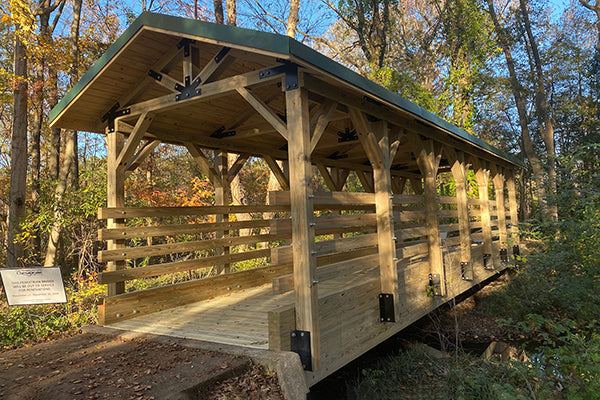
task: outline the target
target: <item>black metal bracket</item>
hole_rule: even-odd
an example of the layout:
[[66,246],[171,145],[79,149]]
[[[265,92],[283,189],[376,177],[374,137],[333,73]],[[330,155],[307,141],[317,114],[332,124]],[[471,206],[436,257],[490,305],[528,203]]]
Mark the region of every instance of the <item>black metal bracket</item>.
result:
[[395,322],[395,318],[394,301],[393,294],[381,293],[379,295],[380,317],[380,322]]
[[372,123],[381,121],[381,119],[377,117],[373,116],[369,114],[366,115],[368,121]]
[[176,83],[175,89],[181,92],[181,93],[175,96],[175,100],[178,101],[195,97],[196,96],[201,95],[201,90],[198,86],[201,82],[201,78],[197,77],[194,81],[190,83],[190,78],[185,76],[185,87],[184,87]]
[[500,254],[500,258],[502,262],[508,262],[508,249],[504,248],[503,248],[499,250]]
[[431,288],[432,292],[431,294],[434,296],[441,296],[441,279],[439,274],[434,274],[430,273],[428,276],[429,280],[429,287]]
[[285,75],[285,90],[288,91],[300,88],[299,87],[298,72],[298,65],[294,63],[283,60],[279,60],[277,61],[285,63],[282,65],[260,71],[259,72],[259,79],[262,79],[276,75],[284,73]]
[[483,254],[483,265],[484,269],[488,270],[492,270],[494,266],[490,265],[492,256],[493,255],[485,253],[487,254]]
[[113,106],[108,112],[103,115],[101,121],[104,122],[108,122],[107,127],[108,125],[108,131],[112,133],[115,131],[115,126],[114,122],[116,118],[127,115],[129,115],[131,111],[129,107],[121,110],[119,110],[120,105],[117,101]]
[[230,131],[226,131],[226,130],[225,126],[222,126],[219,128],[210,135],[210,137],[221,139],[222,138],[234,136],[236,135],[236,131],[234,130]]
[[162,81],[162,74],[151,69],[150,69],[148,73],[148,75],[157,81]]
[[328,156],[326,157],[329,159],[336,160],[348,158],[348,154],[340,154],[340,152],[339,151],[335,151],[335,152]]
[[180,49],[183,47],[184,49],[184,57],[186,57],[190,56],[190,45],[195,43],[195,40],[184,38],[177,44],[177,48]]
[[304,370],[308,371],[312,371],[312,360],[311,356],[310,335],[310,331],[295,330],[291,332],[291,351],[298,353]]
[[379,106],[383,106],[385,105],[381,102],[372,98],[367,96],[363,96],[363,100],[367,101],[368,102],[372,103]]
[[349,128],[345,128],[345,132],[338,131],[337,133],[338,137],[339,135],[338,142],[343,143],[341,142],[346,142],[358,140],[358,135],[356,131],[357,130],[352,130],[351,132]]
[[468,262],[462,262],[460,263],[461,271],[461,276],[462,280],[469,281],[473,280],[472,274],[470,273],[469,269],[470,263]]
[[223,47],[219,52],[214,58],[214,60],[217,64],[220,63],[230,50],[230,48],[228,47]]

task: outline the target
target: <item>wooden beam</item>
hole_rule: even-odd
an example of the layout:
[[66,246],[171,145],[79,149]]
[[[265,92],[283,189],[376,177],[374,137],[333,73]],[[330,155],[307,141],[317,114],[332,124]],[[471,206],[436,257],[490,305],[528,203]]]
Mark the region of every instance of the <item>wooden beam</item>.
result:
[[[107,203],[108,207],[124,207],[125,203],[124,181],[125,179],[125,166],[117,161],[118,156],[122,151],[124,140],[124,134],[118,131],[110,132],[107,128]],[[107,296],[114,296],[125,292],[125,287],[123,282],[107,284]],[[107,250],[118,250],[125,247],[125,239],[118,240],[107,240]],[[117,218],[109,218],[107,221],[107,228],[112,229],[121,228],[125,226],[123,219]],[[113,261],[107,263],[107,271],[116,271],[125,269],[125,261]]]
[[333,114],[337,107],[337,102],[328,100],[322,103],[311,120],[311,153],[313,152],[322,136],[326,128],[330,121]]
[[329,171],[326,166],[325,166],[321,163],[317,163],[317,167],[326,184],[330,191],[337,191],[337,186],[334,181]]
[[208,81],[213,74],[220,68],[229,56],[229,51],[227,47],[222,47],[215,57],[212,58],[202,69],[196,76],[194,80],[200,78],[200,81],[202,84]]
[[392,163],[396,156],[401,144],[401,139],[406,135],[405,130],[400,127],[394,126],[390,133],[390,163]]
[[341,88],[323,81],[314,76],[306,74],[304,78],[304,85],[310,91],[325,98],[333,100],[350,108],[354,108],[378,118],[388,121],[388,123],[400,126],[408,132],[422,134],[440,143],[480,157],[492,160],[504,166],[515,167],[511,163],[473,144],[468,143],[454,134],[433,126],[408,112],[389,105],[382,104],[377,101],[372,101],[372,95],[365,93],[365,95],[355,95],[345,91]]
[[123,148],[120,152],[118,157],[116,161],[117,165],[125,164],[126,166],[130,161],[141,140],[145,134],[153,120],[153,115],[148,113],[142,113],[138,119],[128,139]]
[[223,182],[221,176],[215,169],[211,162],[203,152],[198,145],[191,143],[185,143],[185,145],[192,156],[200,168],[203,173],[209,178],[214,187],[223,187]]
[[312,168],[310,160],[311,149],[310,142],[310,129],[308,95],[306,89],[301,88],[293,90],[286,91],[287,122],[289,131],[288,145],[290,178],[290,195],[292,226],[292,236],[296,314],[296,329],[310,332],[312,363],[312,371],[320,369],[320,334],[318,320],[318,295],[316,271],[316,258],[314,253],[315,239],[315,233],[312,225],[313,215],[312,190]]
[[349,112],[352,123],[357,132],[360,141],[372,165],[373,169],[380,168],[389,168],[389,153],[385,159],[379,145],[378,140],[375,136],[367,119],[363,112],[356,108],[350,107]]
[[[394,234],[393,211],[391,184],[391,177],[389,167],[389,152],[388,129],[387,122],[383,121],[378,121],[371,125],[375,137],[379,138],[378,145],[379,152],[382,156],[383,162],[380,168],[375,168],[373,172],[377,221],[377,237],[380,272],[381,293],[393,295],[395,316],[394,321],[400,321],[400,306],[401,302],[399,289],[396,250],[396,246]],[[383,322],[392,322],[390,321],[380,321]]]
[[411,132],[408,136],[409,141],[414,150],[418,166],[423,176],[423,192],[425,204],[428,252],[429,256],[430,270],[432,274],[439,274],[441,284],[439,295],[446,296],[446,282],[443,256],[441,248],[441,242],[438,218],[438,208],[436,178],[441,154],[436,150],[432,140],[424,140],[417,134]]
[[278,182],[282,189],[286,191],[290,190],[290,183],[283,170],[279,166],[276,160],[272,157],[268,155],[265,155],[264,158],[265,161],[275,176]]
[[506,213],[504,190],[505,188],[505,177],[501,167],[500,167],[495,164],[491,164],[492,179],[494,184],[496,204],[497,217],[499,233],[500,249],[508,249],[507,238]]
[[372,173],[371,171],[355,170],[355,172],[361,183],[365,192],[369,193],[373,193],[375,192]]
[[[133,90],[128,91],[124,96],[118,99],[117,103],[122,107],[127,105],[142,92],[148,87],[150,83],[156,82],[157,81],[146,75],[138,81]],[[181,54],[182,50],[177,48],[175,45],[171,50],[165,53],[149,70],[153,70],[158,72],[163,73],[163,69],[176,57]],[[164,73],[168,73],[170,71],[165,71]]]
[[468,279],[473,279],[473,269],[471,249],[471,233],[469,225],[469,219],[467,185],[468,164],[465,158],[464,153],[455,151],[453,148],[445,148],[445,152],[451,167],[452,174],[455,181],[456,189],[456,199],[459,229],[461,259],[460,263],[465,263],[463,270],[463,278]]
[[472,165],[475,171],[475,176],[477,181],[480,203],[482,229],[483,237],[483,253],[491,255],[491,257],[487,262],[487,269],[493,269],[493,251],[491,227],[491,219],[489,201],[489,179],[490,171],[485,166],[485,162],[476,157],[472,157]]
[[336,191],[342,191],[344,186],[351,171],[349,171],[351,170],[346,168],[332,167],[332,177],[336,186]]
[[288,129],[285,123],[281,119],[264,101],[259,98],[245,87],[238,87],[236,89],[239,94],[270,124],[288,141]]
[[228,169],[226,177],[226,181],[229,183],[235,178],[240,171],[243,166],[250,157],[250,153],[243,153],[238,155],[238,157],[232,166]]
[[183,86],[185,85],[181,82],[175,79],[168,74],[166,73],[160,73],[160,79],[155,79],[154,81],[164,87],[168,89],[174,93],[178,93],[177,87],[179,86]]
[[137,169],[142,162],[148,157],[161,142],[158,140],[148,140],[142,147],[134,156],[128,163],[126,167],[126,176],[127,176]]
[[227,78],[202,85],[201,93],[193,97],[178,100],[175,95],[169,94],[127,106],[130,110],[130,114],[117,119],[129,118],[140,114],[144,112],[159,111],[164,111],[207,99],[212,97],[225,95],[233,92],[240,88],[248,87],[257,84],[266,84],[281,79],[281,75],[273,75],[261,78],[259,75],[260,71],[253,71]]
[[406,177],[392,176],[391,179],[391,184],[392,190],[394,194],[402,194],[404,190],[404,189],[407,179]]

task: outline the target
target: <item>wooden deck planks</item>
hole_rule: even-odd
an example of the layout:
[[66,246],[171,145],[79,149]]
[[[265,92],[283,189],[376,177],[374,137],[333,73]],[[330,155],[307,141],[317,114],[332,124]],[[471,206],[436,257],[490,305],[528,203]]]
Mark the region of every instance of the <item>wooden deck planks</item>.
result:
[[268,349],[268,311],[286,305],[293,304],[293,293],[279,294],[274,294],[271,285],[263,285],[207,300],[111,324],[111,327],[139,332],[153,333],[248,347]]

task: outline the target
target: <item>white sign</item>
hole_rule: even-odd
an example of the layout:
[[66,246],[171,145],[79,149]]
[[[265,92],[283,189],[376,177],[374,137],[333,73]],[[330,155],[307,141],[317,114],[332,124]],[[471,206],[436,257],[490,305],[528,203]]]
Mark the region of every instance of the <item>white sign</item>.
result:
[[35,304],[66,303],[67,301],[61,274],[59,266],[53,267],[10,268],[0,268],[0,273],[9,305],[26,305]]

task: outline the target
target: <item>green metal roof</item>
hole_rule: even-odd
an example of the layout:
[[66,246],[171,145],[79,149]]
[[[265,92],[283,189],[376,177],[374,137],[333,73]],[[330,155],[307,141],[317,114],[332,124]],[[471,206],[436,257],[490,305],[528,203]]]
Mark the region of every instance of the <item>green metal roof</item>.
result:
[[149,12],[143,12],[107,50],[50,112],[49,117],[50,122],[54,121],[135,35],[144,26],[168,31],[177,34],[189,35],[280,54],[286,56],[293,56],[338,78],[352,85],[369,93],[377,98],[396,106],[451,134],[483,149],[518,166],[525,167],[525,163],[512,155],[502,151],[396,94],[362,76],[290,37],[276,34],[196,20]]

